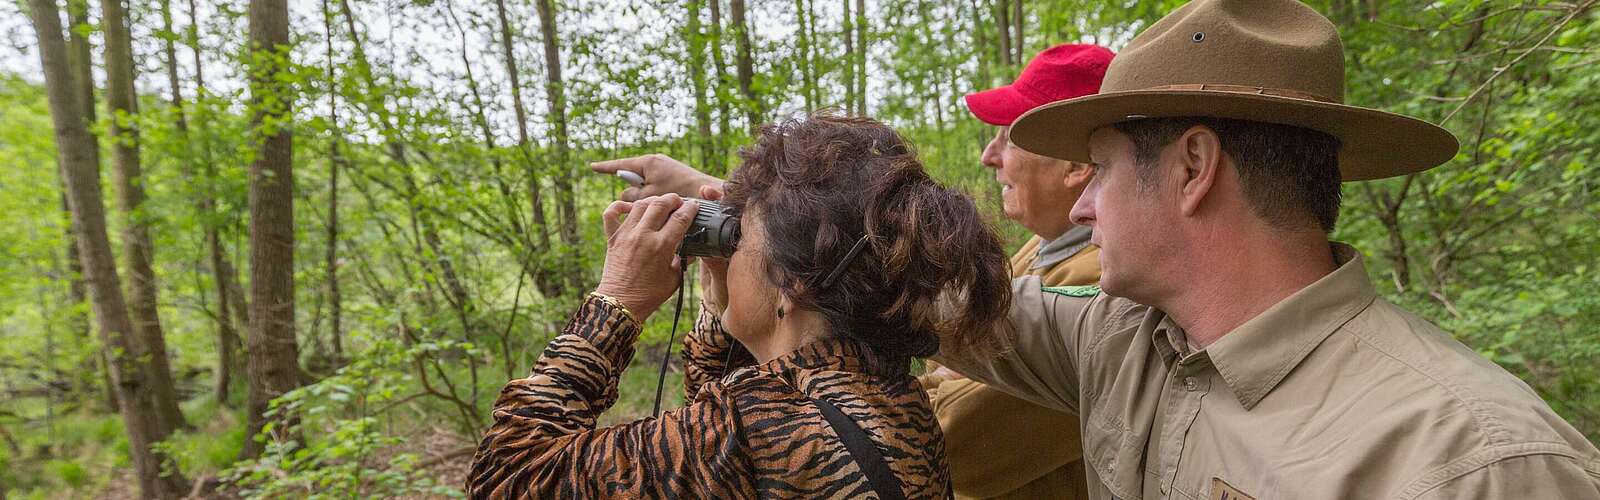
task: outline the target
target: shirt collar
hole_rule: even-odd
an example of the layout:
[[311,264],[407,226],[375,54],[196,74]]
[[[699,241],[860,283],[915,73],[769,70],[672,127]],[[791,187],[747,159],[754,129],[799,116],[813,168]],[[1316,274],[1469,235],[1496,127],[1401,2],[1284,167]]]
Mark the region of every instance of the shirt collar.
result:
[[1041,236],[1041,243],[1038,248],[1035,261],[1030,265],[1030,269],[1040,269],[1052,266],[1074,255],[1087,246],[1092,235],[1092,226],[1081,225],[1083,226],[1074,226],[1061,235],[1054,239],[1045,240]]
[[1244,409],[1250,410],[1278,385],[1282,379],[1328,336],[1370,305],[1377,296],[1366,273],[1360,253],[1352,246],[1332,242],[1334,257],[1338,267],[1331,273],[1284,299],[1206,347],[1205,352]]

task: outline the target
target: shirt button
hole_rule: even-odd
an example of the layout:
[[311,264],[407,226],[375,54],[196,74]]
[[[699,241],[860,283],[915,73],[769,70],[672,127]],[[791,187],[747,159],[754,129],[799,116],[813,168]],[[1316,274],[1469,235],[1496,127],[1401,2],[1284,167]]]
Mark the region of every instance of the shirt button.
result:
[[1197,390],[1198,386],[1197,380],[1193,377],[1186,377],[1184,380],[1184,385],[1187,390],[1192,392]]

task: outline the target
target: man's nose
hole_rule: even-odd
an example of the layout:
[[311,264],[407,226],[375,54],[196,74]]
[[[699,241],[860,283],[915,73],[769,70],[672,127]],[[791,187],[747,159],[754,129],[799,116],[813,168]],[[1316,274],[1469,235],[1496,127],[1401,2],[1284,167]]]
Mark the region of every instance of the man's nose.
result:
[[1091,181],[1089,185],[1081,195],[1070,210],[1069,217],[1073,224],[1083,226],[1093,226],[1095,219],[1093,203],[1095,187],[1095,183]]
[[1001,151],[1004,145],[998,139],[994,139],[987,144],[982,153],[980,160],[984,166],[998,170],[1003,167],[1003,161]]

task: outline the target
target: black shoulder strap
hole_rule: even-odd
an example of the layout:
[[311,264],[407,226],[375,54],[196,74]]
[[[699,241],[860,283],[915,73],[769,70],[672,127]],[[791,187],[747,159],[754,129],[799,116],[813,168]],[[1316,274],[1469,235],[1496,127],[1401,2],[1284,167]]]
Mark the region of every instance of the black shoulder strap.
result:
[[864,472],[873,490],[884,500],[902,500],[906,498],[899,480],[891,471],[876,447],[868,438],[865,432],[850,418],[832,404],[818,398],[809,398],[819,409],[829,424],[841,438],[848,452],[857,464]]

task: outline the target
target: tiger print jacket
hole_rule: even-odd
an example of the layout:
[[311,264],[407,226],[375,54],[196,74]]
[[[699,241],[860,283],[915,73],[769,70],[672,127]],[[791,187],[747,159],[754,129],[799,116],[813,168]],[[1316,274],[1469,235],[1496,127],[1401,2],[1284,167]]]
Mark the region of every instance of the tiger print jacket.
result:
[[595,419],[616,401],[619,376],[630,361],[641,326],[626,309],[605,296],[591,295],[557,338],[549,344],[530,377],[509,382],[492,409],[495,420],[476,452],[465,488],[473,498],[876,498],[866,477],[809,397],[826,400],[851,417],[870,437],[910,498],[946,498],[950,489],[942,436],[925,393],[909,374],[909,360],[881,358],[855,340],[831,339],[810,343],[792,354],[759,365],[722,329],[717,317],[703,308],[695,328],[685,339],[686,407],[627,424],[597,429]]

